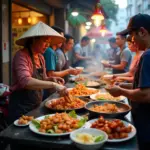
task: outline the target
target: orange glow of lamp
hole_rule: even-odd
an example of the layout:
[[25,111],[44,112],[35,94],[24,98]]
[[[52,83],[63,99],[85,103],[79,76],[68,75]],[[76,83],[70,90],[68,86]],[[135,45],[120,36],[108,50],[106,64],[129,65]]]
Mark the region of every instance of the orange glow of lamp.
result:
[[100,32],[103,37],[104,37],[107,32],[106,26],[104,25],[103,24],[100,28]]
[[28,20],[27,18],[29,25],[32,21],[32,19],[30,15],[30,11],[29,14]]
[[22,24],[23,21],[21,17],[21,13],[20,11],[19,16],[18,20],[17,20],[19,25],[23,25]]
[[18,24],[21,25],[22,23],[22,18],[18,18]]
[[100,26],[102,20],[104,20],[104,17],[101,11],[101,4],[99,3],[97,3],[95,9],[95,10],[91,18],[92,20],[93,18],[95,26],[98,26],[96,27]]

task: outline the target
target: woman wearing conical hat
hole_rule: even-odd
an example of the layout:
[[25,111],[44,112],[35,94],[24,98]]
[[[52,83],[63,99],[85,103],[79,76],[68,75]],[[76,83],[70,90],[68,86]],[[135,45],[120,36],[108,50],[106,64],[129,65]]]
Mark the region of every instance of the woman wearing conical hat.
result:
[[61,42],[64,42],[65,38],[58,33],[47,25],[41,22],[39,22],[39,23],[33,26],[19,38],[15,43],[21,46],[24,46],[24,48],[18,51],[14,57],[12,65],[13,84],[11,87],[12,93],[10,97],[9,108],[9,121],[10,123],[15,120],[19,118],[20,116],[25,114],[30,111],[39,106],[42,100],[42,89],[47,89],[54,88],[59,92],[62,94],[66,94],[66,87],[55,82],[64,83],[63,79],[59,78],[48,78],[46,75],[45,62],[42,53],[44,53],[48,45],[51,41],[55,44],[57,44]]

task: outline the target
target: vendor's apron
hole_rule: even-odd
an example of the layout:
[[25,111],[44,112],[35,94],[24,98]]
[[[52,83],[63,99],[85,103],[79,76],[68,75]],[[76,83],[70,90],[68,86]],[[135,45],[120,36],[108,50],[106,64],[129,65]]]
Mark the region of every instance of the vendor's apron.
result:
[[[120,58],[123,51],[122,52],[118,51],[115,56],[115,61],[114,65],[120,64],[121,63],[121,59]],[[123,70],[113,69],[113,74],[116,74],[125,73],[125,70]]]
[[[8,119],[9,123],[11,123],[15,120],[19,118],[21,116],[25,114],[39,106],[42,100],[43,91],[41,90],[35,90],[21,89],[23,90],[18,90],[13,92],[10,97],[10,99],[8,111]],[[43,80],[43,67],[41,59],[40,61],[41,65],[41,68],[35,69],[37,68],[33,67],[33,73],[32,77],[41,80]],[[39,58],[40,59],[40,56]]]
[[[66,56],[64,52],[62,51],[64,55],[66,62],[62,69],[63,70],[65,70],[69,68],[69,61]],[[69,76],[70,75],[67,75],[64,77],[65,83],[68,82]]]

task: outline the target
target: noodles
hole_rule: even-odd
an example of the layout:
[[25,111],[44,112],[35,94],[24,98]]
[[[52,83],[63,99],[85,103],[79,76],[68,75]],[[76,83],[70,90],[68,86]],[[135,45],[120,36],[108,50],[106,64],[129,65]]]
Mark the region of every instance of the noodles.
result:
[[76,88],[73,88],[73,89],[69,91],[69,95],[70,94],[74,96],[84,96],[94,94],[98,92],[100,90],[86,88],[83,84],[78,84],[74,87]]
[[114,104],[104,103],[104,105],[94,105],[89,109],[96,112],[109,113],[115,113],[119,111],[118,107]]

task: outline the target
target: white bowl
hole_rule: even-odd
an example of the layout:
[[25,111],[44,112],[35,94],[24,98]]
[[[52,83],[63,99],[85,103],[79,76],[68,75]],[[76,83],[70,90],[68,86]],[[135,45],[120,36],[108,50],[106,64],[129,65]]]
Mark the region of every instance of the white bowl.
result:
[[83,71],[84,69],[84,67],[76,67],[76,69]]
[[101,60],[101,63],[104,64],[109,64],[109,61],[105,60]]
[[[77,147],[82,150],[97,150],[101,148],[99,147],[102,147],[104,143],[108,140],[108,136],[104,131],[92,128],[83,128],[76,130],[71,133],[70,136],[71,140],[75,143],[76,147]],[[80,133],[86,133],[96,136],[103,135],[104,137],[104,139],[102,141],[93,143],[91,144],[85,144],[77,141],[76,139],[76,135]]]
[[104,75],[103,78],[106,79],[112,79],[113,77],[113,75]]

